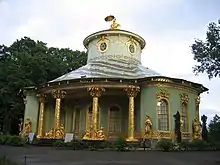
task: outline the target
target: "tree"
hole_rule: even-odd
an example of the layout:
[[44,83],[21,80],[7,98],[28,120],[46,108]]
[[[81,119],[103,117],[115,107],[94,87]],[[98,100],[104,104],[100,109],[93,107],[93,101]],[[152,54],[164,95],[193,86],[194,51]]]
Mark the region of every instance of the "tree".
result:
[[17,126],[19,124],[13,124],[19,122],[19,118],[23,116],[24,110],[24,106],[22,98],[18,94],[19,90],[25,87],[32,86],[36,86],[54,79],[70,71],[78,68],[86,64],[87,56],[85,52],[76,51],[66,48],[61,49],[52,47],[47,47],[47,44],[41,41],[35,41],[27,37],[26,37],[16,40],[12,45],[8,47],[4,45],[0,45],[0,115],[0,125],[4,125],[4,132],[11,133],[10,129],[15,125]]
[[213,22],[208,25],[208,29],[206,33],[206,39],[207,40],[203,41],[199,39],[196,39],[194,44],[191,45],[192,52],[194,56],[194,60],[196,60],[199,64],[200,65],[196,65],[193,69],[193,72],[197,74],[206,72],[208,75],[208,76],[210,79],[214,77],[220,77],[220,19],[217,24]]
[[211,121],[209,125],[209,135],[210,139],[214,141],[214,142],[218,142],[220,138],[220,116],[219,116],[216,114]]

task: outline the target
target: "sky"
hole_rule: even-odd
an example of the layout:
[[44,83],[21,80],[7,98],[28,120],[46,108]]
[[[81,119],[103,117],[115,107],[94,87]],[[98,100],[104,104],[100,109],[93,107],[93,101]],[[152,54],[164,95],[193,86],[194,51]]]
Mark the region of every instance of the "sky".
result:
[[120,24],[122,29],[134,32],[142,36],[146,41],[146,46],[142,54],[142,64],[156,71],[165,76],[187,79],[194,82],[201,83],[206,87],[209,88],[209,92],[201,95],[200,114],[206,114],[210,121],[215,114],[220,114],[220,78],[216,78],[209,80],[207,74],[202,74],[196,77],[192,72],[192,68],[196,63],[193,59],[190,47],[196,38],[205,40],[205,35],[208,23],[215,22],[220,18],[220,0],[127,0],[113,0],[109,1],[93,0],[78,0],[80,1],[71,0],[0,0],[0,32],[1,30],[0,44],[10,45],[17,39],[27,36],[35,40],[41,40],[51,46],[62,48],[70,48],[74,50],[85,50],[82,42],[85,37],[92,33],[109,28],[109,24],[104,21],[105,16],[110,15],[114,15]]

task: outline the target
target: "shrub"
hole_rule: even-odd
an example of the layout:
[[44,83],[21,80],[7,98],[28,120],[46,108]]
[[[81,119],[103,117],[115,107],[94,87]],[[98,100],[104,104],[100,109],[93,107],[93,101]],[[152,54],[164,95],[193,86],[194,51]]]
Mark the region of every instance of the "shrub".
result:
[[8,140],[11,136],[9,135],[0,135],[0,143],[1,145],[5,145]]
[[202,140],[195,140],[190,143],[190,148],[193,150],[204,150],[208,149],[209,146],[208,143]]
[[190,148],[190,143],[191,142],[183,141],[178,145],[180,145],[180,149],[183,150],[189,150]]
[[68,142],[65,144],[66,146],[71,148],[75,150],[84,149],[86,145],[86,144],[83,143],[85,142],[75,139],[74,139],[70,142]]
[[114,144],[115,147],[117,151],[126,151],[126,149],[128,146],[127,141],[125,140],[126,139],[120,138],[116,140]]
[[16,146],[24,146],[26,142],[26,139],[23,138],[19,136],[9,136],[6,138],[5,145]]
[[160,140],[157,144],[156,147],[157,148],[161,149],[166,152],[170,151],[173,147],[174,146],[172,142],[172,141],[165,139]]
[[54,142],[53,145],[53,146],[58,147],[65,147],[65,144],[63,140],[58,140]]

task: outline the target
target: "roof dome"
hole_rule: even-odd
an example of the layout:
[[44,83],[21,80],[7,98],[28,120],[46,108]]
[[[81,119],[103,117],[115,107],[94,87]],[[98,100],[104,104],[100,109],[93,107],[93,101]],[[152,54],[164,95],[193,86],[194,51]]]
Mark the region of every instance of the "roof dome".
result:
[[131,79],[135,79],[149,77],[161,76],[160,74],[148,68],[144,67],[141,63],[141,56],[142,50],[145,46],[145,40],[140,36],[134,33],[127,31],[118,29],[118,25],[115,18],[111,16],[105,20],[109,21],[109,18],[114,18],[112,26],[111,24],[111,29],[107,30],[100,31],[92,34],[85,38],[83,44],[87,48],[88,54],[87,63],[86,65],[68,73],[50,82],[53,82],[76,79],[83,78],[112,78]]

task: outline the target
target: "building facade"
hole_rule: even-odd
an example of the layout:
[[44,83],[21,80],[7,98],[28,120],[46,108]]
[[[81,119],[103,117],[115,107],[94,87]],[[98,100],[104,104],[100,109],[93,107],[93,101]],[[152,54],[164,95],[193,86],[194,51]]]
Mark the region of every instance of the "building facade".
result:
[[36,133],[38,138],[63,138],[66,133],[74,133],[75,138],[91,140],[113,140],[119,137],[125,138],[129,141],[135,141],[141,138],[159,139],[163,138],[174,139],[174,120],[173,115],[179,110],[182,122],[181,129],[183,139],[192,139],[192,127],[194,119],[199,117],[200,94],[208,89],[199,84],[184,80],[175,78],[165,77],[141,64],[141,54],[142,50],[145,46],[145,40],[137,34],[127,31],[119,29],[114,16],[110,16],[105,19],[113,22],[110,29],[97,32],[86,37],[83,43],[88,52],[87,64],[80,68],[38,87],[29,87],[24,90],[26,103],[24,120],[30,119],[31,123],[31,132]]

